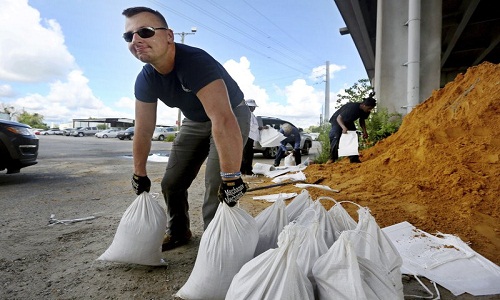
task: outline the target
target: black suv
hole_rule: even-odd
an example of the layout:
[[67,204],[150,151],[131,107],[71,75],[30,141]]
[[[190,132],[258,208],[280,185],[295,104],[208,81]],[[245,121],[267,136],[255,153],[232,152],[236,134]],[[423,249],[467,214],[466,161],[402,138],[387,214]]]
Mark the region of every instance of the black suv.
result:
[[20,169],[37,163],[39,140],[33,133],[30,126],[17,122],[5,120],[0,120],[0,171],[7,169],[7,174],[19,173]]
[[[291,122],[277,118],[273,117],[261,116],[257,116],[259,126],[266,126],[272,127],[278,131],[284,123],[288,123],[295,127]],[[262,147],[259,142],[255,141],[254,144],[254,153],[263,153],[264,158],[275,158],[279,147]],[[309,150],[312,146],[312,138],[309,134],[304,133],[302,128],[298,128],[301,138],[300,146],[302,155],[306,155],[309,154]],[[287,145],[287,150],[292,150],[291,146]]]
[[127,139],[130,140],[133,138],[134,134],[134,127],[130,127],[123,131],[120,131],[118,132],[116,137],[121,140]]

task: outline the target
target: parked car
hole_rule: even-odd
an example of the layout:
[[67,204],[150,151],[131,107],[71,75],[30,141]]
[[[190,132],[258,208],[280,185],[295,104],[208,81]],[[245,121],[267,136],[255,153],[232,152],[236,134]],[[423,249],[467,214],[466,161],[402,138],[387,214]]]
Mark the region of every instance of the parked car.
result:
[[123,131],[119,131],[117,134],[117,138],[119,138],[121,140],[127,139],[130,140],[133,138],[134,134],[134,127],[130,127]]
[[176,136],[178,132],[178,130],[176,130],[176,127],[156,127],[152,137],[152,140],[157,140],[161,141],[165,140],[168,136]]
[[117,135],[120,130],[116,129],[108,129],[101,131],[95,134],[96,137],[101,138],[113,138],[117,137]]
[[306,133],[311,136],[312,140],[318,140],[319,134],[321,134],[316,132],[312,132],[310,133]]
[[81,127],[81,128],[73,130],[71,134],[73,136],[78,137],[89,136],[93,136],[100,131],[98,129],[97,127]]
[[30,129],[31,127],[28,125],[12,121],[4,120],[0,120],[0,171],[7,169],[7,174],[19,173],[21,168],[33,165],[37,163],[39,140]]
[[63,135],[68,136],[70,136],[74,130],[80,129],[83,127],[78,127],[76,128],[67,128],[63,129]]
[[[273,128],[279,130],[284,123],[288,123],[297,128],[290,122],[279,118],[263,116],[257,116],[258,122],[264,126],[268,126]],[[275,158],[279,147],[262,147],[258,141],[254,141],[254,153],[262,153],[265,158]],[[300,146],[302,155],[306,155],[309,154],[309,150],[312,146],[312,140],[311,136],[303,132],[303,128],[298,128],[301,138]],[[287,145],[287,150],[293,150],[291,145]]]
[[52,128],[42,132],[43,135],[62,135],[63,133],[63,131],[58,128]]
[[29,129],[34,133],[32,134],[39,135],[40,135],[42,131],[43,132],[44,130],[43,129],[33,128]]

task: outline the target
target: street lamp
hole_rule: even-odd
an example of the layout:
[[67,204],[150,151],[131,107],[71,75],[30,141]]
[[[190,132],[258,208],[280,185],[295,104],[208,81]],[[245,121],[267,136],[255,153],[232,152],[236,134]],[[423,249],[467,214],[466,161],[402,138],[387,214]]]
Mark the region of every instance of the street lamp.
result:
[[[197,29],[196,27],[192,27],[191,30],[191,32],[187,32],[173,33],[181,36],[181,43],[184,44],[184,39],[186,35],[193,35],[196,33]],[[180,109],[178,109],[178,118],[177,122],[178,130],[180,130],[181,124],[181,116],[182,114]]]

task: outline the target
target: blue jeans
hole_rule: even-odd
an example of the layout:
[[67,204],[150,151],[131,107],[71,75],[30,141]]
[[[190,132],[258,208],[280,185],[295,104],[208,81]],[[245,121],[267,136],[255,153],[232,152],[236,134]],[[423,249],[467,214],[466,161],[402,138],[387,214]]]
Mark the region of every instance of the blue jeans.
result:
[[[212,121],[202,122],[196,122],[185,118],[179,132],[174,140],[165,173],[161,185],[167,208],[167,233],[174,235],[184,235],[190,226],[188,195],[188,189],[198,173],[206,159],[205,182],[205,192],[202,213],[205,230],[213,218],[219,204],[217,193],[221,182],[219,157],[211,131]],[[242,105],[233,109],[243,137],[243,145],[246,143],[250,126],[250,111],[246,105]]]

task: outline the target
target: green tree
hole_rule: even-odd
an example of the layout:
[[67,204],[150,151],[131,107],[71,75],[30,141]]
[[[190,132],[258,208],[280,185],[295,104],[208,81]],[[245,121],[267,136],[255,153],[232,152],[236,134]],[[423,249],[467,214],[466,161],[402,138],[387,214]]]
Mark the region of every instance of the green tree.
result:
[[37,113],[33,113],[33,114],[23,111],[18,117],[18,122],[23,123],[29,125],[33,128],[37,128],[46,129],[48,128],[47,124],[43,122],[44,117],[41,115]]
[[342,105],[348,102],[361,102],[365,98],[372,92],[373,88],[369,83],[369,79],[360,79],[349,88],[344,90],[345,94],[338,94],[337,97],[335,109],[339,109]]
[[378,141],[382,140],[391,135],[397,131],[401,125],[402,121],[402,115],[398,113],[389,113],[387,108],[380,108],[375,112],[370,114],[370,116],[366,122],[367,131],[369,136],[367,140],[360,143],[360,148],[365,149],[375,145]]

